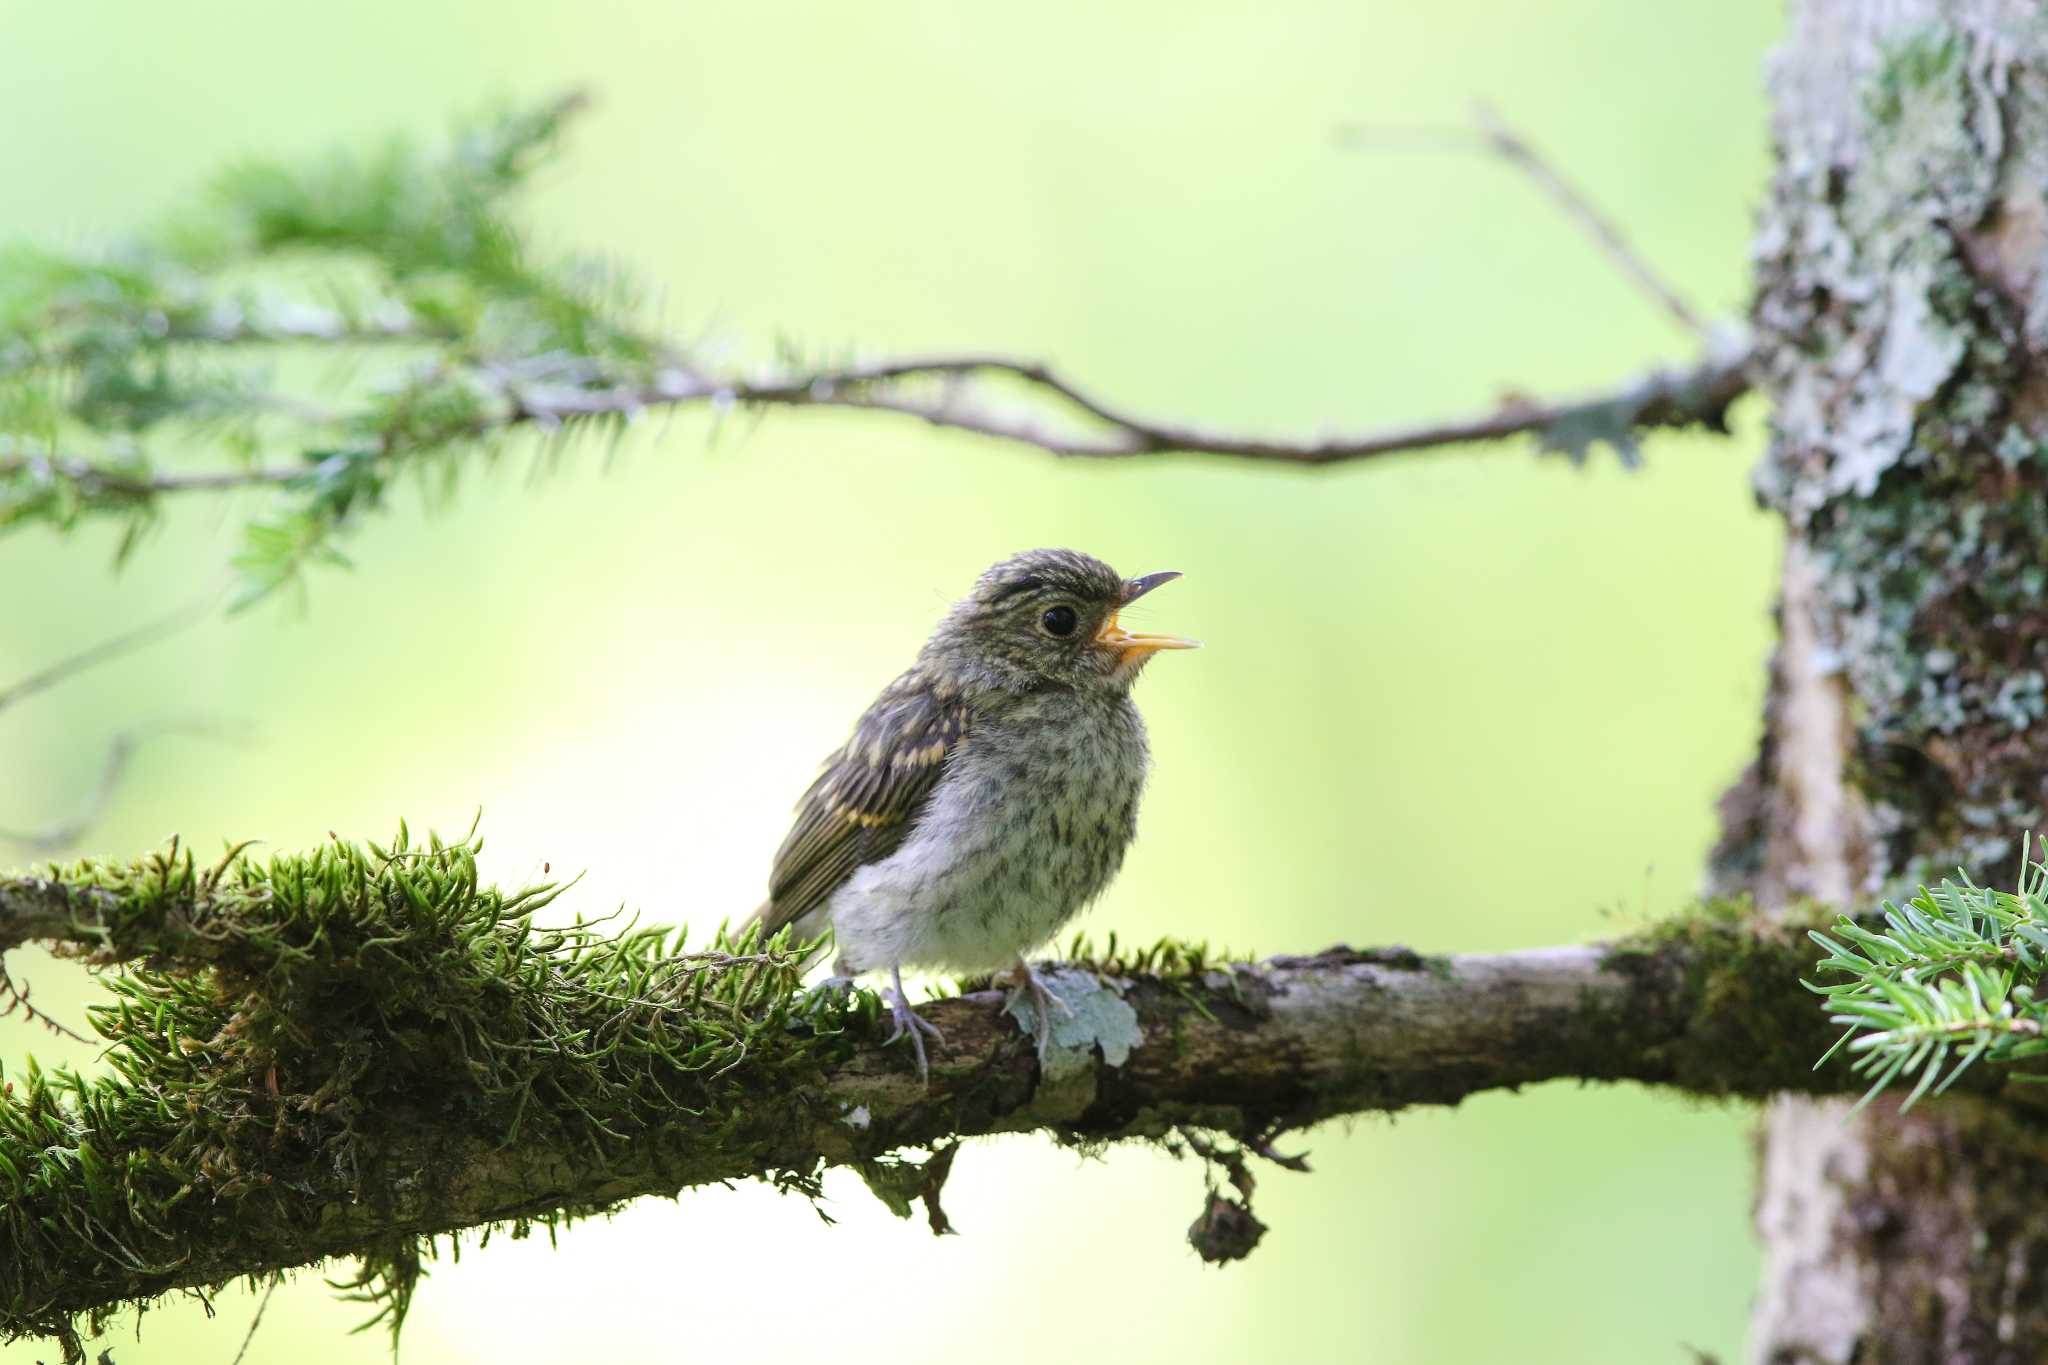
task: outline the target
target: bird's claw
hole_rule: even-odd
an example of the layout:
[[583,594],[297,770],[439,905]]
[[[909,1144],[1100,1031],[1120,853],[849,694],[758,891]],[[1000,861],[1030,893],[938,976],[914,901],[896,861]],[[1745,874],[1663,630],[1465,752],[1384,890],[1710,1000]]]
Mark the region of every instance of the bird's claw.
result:
[[1014,1011],[1017,1002],[1028,995],[1033,1005],[1037,1054],[1042,1067],[1047,1058],[1052,1034],[1051,1021],[1054,1012],[1068,1018],[1075,1016],[1073,1008],[1049,987],[1028,961],[1021,958],[1007,973],[1015,982],[1006,1001],[1006,1010]]
[[892,1030],[884,1041],[885,1045],[892,1044],[906,1036],[911,1039],[921,1082],[929,1085],[929,1067],[925,1038],[930,1037],[936,1045],[944,1046],[944,1036],[940,1029],[918,1014],[910,1004],[903,989],[899,969],[892,973],[893,986],[882,990],[882,995],[889,1005],[892,1018]]

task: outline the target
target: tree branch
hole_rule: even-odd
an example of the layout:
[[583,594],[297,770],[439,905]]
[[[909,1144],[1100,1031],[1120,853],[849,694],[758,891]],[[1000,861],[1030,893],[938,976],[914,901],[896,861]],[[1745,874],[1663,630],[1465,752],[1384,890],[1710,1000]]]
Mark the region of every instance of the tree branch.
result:
[[1033,446],[1061,456],[1108,458],[1179,453],[1223,456],[1317,466],[1535,434],[1548,449],[1571,449],[1572,429],[1583,426],[1602,440],[1646,429],[1697,426],[1725,432],[1727,410],[1749,387],[1745,355],[1728,347],[1684,370],[1658,370],[1627,380],[1606,392],[1559,400],[1505,399],[1489,412],[1451,419],[1294,441],[1146,418],[1094,398],[1041,365],[987,356],[880,366],[888,378],[997,371],[1049,392],[1109,429],[1097,435],[1072,435],[1048,427],[1034,415],[994,406],[978,395],[950,390],[930,399],[873,390],[864,373],[815,376],[808,385],[780,384],[732,387],[728,399],[743,404],[828,405],[900,413],[930,423]]
[[[1649,371],[1602,392],[1552,401],[1509,396],[1488,412],[1453,419],[1296,440],[1175,423],[1142,416],[1100,400],[1041,363],[992,355],[920,357],[749,378],[705,378],[678,365],[649,382],[624,384],[539,382],[501,371],[484,371],[501,401],[497,409],[467,427],[473,439],[527,425],[549,429],[596,418],[633,419],[652,412],[690,408],[837,408],[911,416],[935,427],[970,432],[1068,457],[1097,459],[1192,454],[1316,466],[1533,435],[1547,448],[1582,458],[1593,440],[1611,440],[1631,458],[1637,431],[1695,426],[1725,432],[1728,409],[1750,389],[1745,348],[1731,343],[1686,369]],[[66,483],[88,496],[140,500],[160,495],[284,485],[318,478],[320,464],[258,466],[197,472],[132,472],[76,455],[0,452],[0,479],[23,476]],[[1012,403],[1006,404],[973,379],[999,375],[1052,397],[1097,426],[1092,432]]]
[[[134,473],[117,465],[82,456],[17,450],[0,453],[0,479],[23,478],[41,483],[66,485],[88,498],[140,502],[159,495],[195,492],[222,492],[251,487],[284,484],[312,476],[315,466],[238,467],[210,471]],[[0,440],[0,451],[9,443]]]
[[[1750,388],[1747,338],[1733,327],[1707,328],[1592,205],[1520,138],[1486,114],[1461,143],[1482,146],[1527,173],[1702,342],[1691,364],[1636,373],[1600,392],[1546,400],[1508,393],[1488,408],[1441,420],[1307,436],[1274,435],[1146,415],[1033,360],[975,352],[845,364],[785,358],[770,368],[717,371],[653,325],[617,272],[529,249],[510,202],[534,162],[553,147],[573,100],[482,121],[436,156],[397,142],[374,156],[246,166],[222,179],[194,211],[113,259],[16,248],[7,268],[24,283],[0,338],[0,532],[40,522],[66,531],[92,516],[126,523],[118,554],[135,544],[168,496],[267,487],[275,496],[243,526],[230,611],[250,605],[319,564],[344,563],[340,538],[385,499],[400,472],[488,455],[508,431],[618,430],[649,411],[827,408],[894,416],[1076,459],[1222,457],[1313,468],[1525,436],[1580,463],[1602,442],[1633,466],[1645,431],[1692,426],[1725,433],[1729,407]],[[327,383],[341,393],[332,405],[273,388],[263,348],[328,345],[376,372]],[[241,457],[223,469],[160,464],[151,453],[194,440]],[[251,290],[245,270],[288,257],[293,281]]]
[[[127,964],[116,1005],[93,1012],[120,1079],[89,1081],[22,1072],[0,1110],[0,1300],[0,1331],[51,1333],[118,1303],[347,1255],[417,1268],[417,1239],[500,1223],[556,1222],[644,1195],[753,1176],[806,1193],[829,1165],[876,1171],[893,1151],[995,1132],[1048,1131],[1067,1141],[1170,1140],[1181,1126],[1228,1132],[1257,1154],[1279,1133],[1345,1114],[1440,1103],[1551,1079],[1630,1080],[1719,1097],[1858,1088],[1846,1068],[1812,1069],[1832,1038],[1821,1005],[1799,982],[1816,957],[1802,927],[1762,926],[1714,908],[1604,944],[1436,959],[1393,948],[1221,965],[1177,946],[1058,967],[1054,983],[1075,1013],[1057,1022],[1046,1067],[998,992],[980,989],[924,1007],[946,1036],[925,1089],[900,1049],[885,1047],[874,997],[803,993],[804,955],[781,943],[723,942],[690,954],[659,931],[530,928],[551,888],[505,895],[476,883],[472,845],[410,847],[339,844],[259,864],[236,852],[208,869],[178,847],[132,865],[89,864],[0,880],[0,948],[39,940],[103,966]],[[1980,1068],[1958,1088],[2002,1093],[2012,1072]]]

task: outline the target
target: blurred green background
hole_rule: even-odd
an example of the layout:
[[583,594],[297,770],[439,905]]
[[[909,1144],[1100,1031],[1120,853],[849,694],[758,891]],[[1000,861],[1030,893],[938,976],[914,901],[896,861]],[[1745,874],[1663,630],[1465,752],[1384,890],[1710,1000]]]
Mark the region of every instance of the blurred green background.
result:
[[[1398,941],[1429,951],[1497,949],[1587,938],[1686,901],[1714,832],[1711,803],[1750,752],[1762,686],[1776,533],[1746,492],[1760,421],[1749,405],[1737,441],[1657,436],[1642,474],[1532,460],[1525,446],[1442,452],[1322,473],[1187,461],[1090,467],[862,414],[777,413],[709,439],[695,417],[642,427],[608,470],[594,447],[537,481],[514,459],[437,513],[408,497],[350,541],[358,570],[317,577],[311,603],[208,624],[0,716],[0,827],[52,822],[85,802],[112,734],[156,722],[216,728],[150,742],[84,850],[130,856],[164,839],[383,837],[401,817],[455,832],[483,808],[489,869],[503,881],[588,868],[569,908],[708,922],[754,905],[793,799],[859,709],[984,564],[1021,546],[1070,543],[1134,572],[1184,569],[1144,616],[1211,647],[1156,663],[1140,687],[1158,763],[1133,857],[1086,927],[1136,940],[1171,933],[1263,953]],[[998,349],[1051,358],[1095,390],[1148,413],[1294,434],[1454,413],[1498,395],[1591,388],[1689,346],[1523,179],[1480,155],[1340,149],[1342,123],[1454,123],[1482,95],[1557,159],[1711,312],[1742,309],[1749,214],[1768,169],[1759,67],[1779,20],[1775,3],[1494,0],[1095,5],[547,3],[0,1],[0,236],[81,245],[144,227],[229,159],[442,130],[456,113],[587,83],[599,102],[529,202],[542,241],[605,252],[659,287],[669,325],[758,357],[778,335],[826,350]],[[946,1202],[962,1236],[939,1242],[835,1175],[829,1229],[802,1202],[748,1187],[642,1204],[547,1242],[498,1240],[433,1270],[404,1343],[410,1360],[764,1359],[792,1348],[887,1361],[1199,1360],[1658,1361],[1739,1349],[1756,1260],[1747,1222],[1747,1111],[1562,1084],[1298,1136],[1316,1171],[1261,1179],[1267,1241],[1245,1265],[1206,1269],[1183,1242],[1202,1172],[1138,1149],[1085,1158],[1030,1139],[975,1144],[958,1162]],[[249,502],[185,502],[121,574],[102,537],[0,539],[0,682],[214,586]],[[248,1361],[383,1362],[388,1344],[308,1274],[278,1294]],[[175,1303],[112,1341],[117,1362],[231,1358],[254,1301],[236,1289],[217,1308]],[[40,1002],[76,1017],[80,979],[30,962]],[[9,1021],[3,1054],[75,1055]]]

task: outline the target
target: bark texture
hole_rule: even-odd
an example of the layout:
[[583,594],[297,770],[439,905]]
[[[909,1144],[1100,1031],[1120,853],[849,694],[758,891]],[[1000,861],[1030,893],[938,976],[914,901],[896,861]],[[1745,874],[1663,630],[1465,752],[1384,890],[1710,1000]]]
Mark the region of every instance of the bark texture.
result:
[[[2037,6],[2013,0],[1800,0],[1770,74],[1779,165],[1757,240],[1759,367],[1776,409],[1774,444],[1759,474],[1759,493],[1788,520],[1781,627],[1762,759],[1730,805],[1736,826],[1716,866],[1755,888],[1767,910],[1806,896],[1861,905],[1964,866],[1978,881],[2013,878],[2023,831],[2039,830],[2048,781],[2048,603],[2048,283],[2048,29]],[[1901,1115],[1882,1103],[1852,1124],[1838,1102],[1782,1098],[1766,1111],[1757,1213],[1767,1267],[1754,1314],[1753,1356],[1766,1363],[2048,1360],[2048,1194],[2023,1138],[1996,1118],[1952,1109]]]

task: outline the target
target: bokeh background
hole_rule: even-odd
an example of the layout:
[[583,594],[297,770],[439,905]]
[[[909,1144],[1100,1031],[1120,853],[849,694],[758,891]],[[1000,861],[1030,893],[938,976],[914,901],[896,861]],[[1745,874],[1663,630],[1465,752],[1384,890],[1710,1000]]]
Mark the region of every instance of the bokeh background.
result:
[[[109,737],[137,725],[211,726],[150,741],[83,850],[130,856],[175,832],[202,846],[255,835],[279,847],[482,818],[499,879],[587,868],[569,907],[706,923],[754,904],[793,799],[851,719],[985,562],[1029,544],[1083,546],[1128,571],[1185,570],[1144,615],[1211,648],[1157,662],[1141,686],[1158,762],[1137,848],[1087,926],[1137,940],[1169,933],[1263,953],[1396,941],[1434,952],[1581,940],[1685,903],[1714,832],[1710,806],[1754,738],[1776,536],[1746,492],[1762,418],[1750,404],[1737,441],[1656,436],[1643,473],[1534,460],[1525,446],[1441,452],[1321,473],[1192,460],[1090,467],[863,414],[778,413],[712,440],[694,417],[641,429],[608,468],[594,447],[537,481],[512,460],[439,512],[408,496],[350,541],[358,568],[317,577],[310,603],[214,621],[0,716],[0,827],[57,821],[88,800]],[[83,245],[145,227],[227,160],[440,129],[488,102],[589,85],[599,101],[528,202],[543,242],[606,253],[658,287],[670,326],[758,357],[780,336],[823,350],[1001,349],[1051,358],[1104,395],[1159,415],[1292,433],[1459,413],[1499,394],[1591,388],[1689,345],[1515,172],[1472,153],[1340,148],[1340,124],[1456,123],[1481,95],[1554,156],[1710,312],[1741,310],[1749,214],[1769,165],[1759,70],[1779,18],[1766,0],[1381,0],[1022,5],[339,0],[326,4],[0,0],[0,236]],[[958,1162],[946,1202],[963,1235],[940,1242],[833,1176],[830,1229],[801,1201],[746,1187],[642,1204],[547,1241],[496,1241],[432,1272],[404,1343],[410,1360],[763,1359],[794,1349],[906,1364],[943,1360],[1660,1361],[1739,1349],[1757,1258],[1747,1224],[1749,1112],[1636,1091],[1556,1085],[1310,1133],[1314,1175],[1267,1175],[1257,1205],[1273,1230],[1248,1264],[1210,1270],[1184,1244],[1203,1174],[1145,1150],[1082,1157],[1033,1139],[975,1143]],[[185,502],[123,573],[100,537],[0,539],[0,682],[208,591],[252,502]],[[386,1361],[389,1347],[308,1273],[277,1295],[248,1361]],[[206,1314],[175,1303],[112,1342],[118,1362],[230,1359],[254,1301],[235,1289]],[[76,1015],[84,980],[29,962],[41,1003]],[[9,1021],[3,1055],[76,1055]]]

